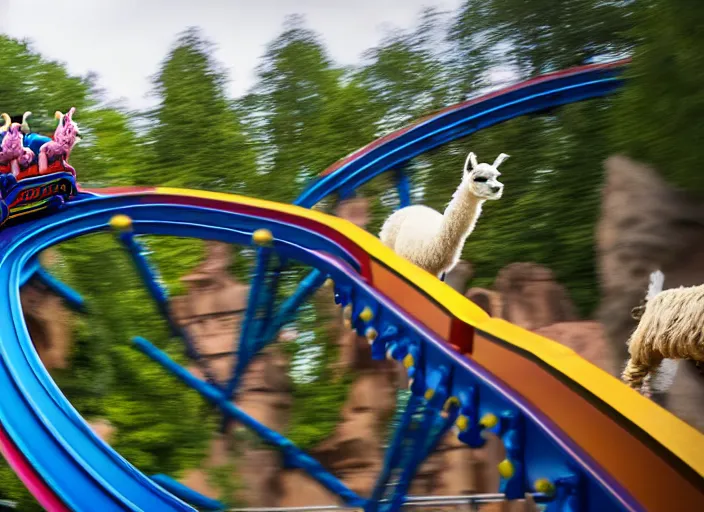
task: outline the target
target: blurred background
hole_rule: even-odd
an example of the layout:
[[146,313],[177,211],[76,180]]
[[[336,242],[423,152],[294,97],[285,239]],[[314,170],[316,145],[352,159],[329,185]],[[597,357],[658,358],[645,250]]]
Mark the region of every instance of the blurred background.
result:
[[[74,107],[83,138],[70,157],[83,186],[157,185],[222,191],[290,203],[316,174],[357,148],[442,107],[533,76],[586,63],[633,57],[623,92],[512,120],[423,155],[412,162],[413,200],[442,210],[460,181],[465,154],[471,150],[490,163],[500,151],[512,156],[503,166],[504,198],[488,204],[449,283],[490,312],[563,343],[615,375],[626,358],[625,343],[634,324],[629,311],[644,295],[650,271],[663,269],[667,287],[704,283],[704,52],[704,3],[698,0],[359,0],[348,2],[324,0],[198,1],[64,1],[0,0],[0,111],[16,114],[32,110],[32,128],[53,131],[52,112]],[[295,472],[282,472],[278,458],[241,429],[216,435],[218,418],[205,402],[127,345],[132,336],[141,335],[163,347],[174,346],[128,259],[110,235],[93,235],[60,245],[43,256],[51,271],[83,294],[92,306],[90,316],[73,315],[35,283],[23,291],[26,317],[36,346],[65,394],[116,450],[147,474],[167,473],[230,505],[305,505],[334,501],[313,488],[304,492]],[[402,396],[394,367],[371,362],[364,343],[343,333],[326,297],[320,296],[302,311],[283,343],[268,352],[250,369],[241,404],[317,456],[355,489],[370,487]],[[145,242],[173,298],[173,309],[204,350],[225,367],[236,336],[253,259],[249,250],[185,239],[151,237]],[[318,208],[350,219],[375,234],[399,201],[388,177],[369,183],[355,200]],[[681,368],[669,392],[653,399],[703,431],[704,380],[692,365]],[[469,469],[457,470],[449,455],[429,460],[418,479],[419,492],[450,493],[482,488]],[[8,467],[0,466],[0,499],[14,500],[23,512],[39,509]],[[287,270],[282,289],[290,292],[302,277],[301,268]],[[170,355],[184,362],[175,348]]]

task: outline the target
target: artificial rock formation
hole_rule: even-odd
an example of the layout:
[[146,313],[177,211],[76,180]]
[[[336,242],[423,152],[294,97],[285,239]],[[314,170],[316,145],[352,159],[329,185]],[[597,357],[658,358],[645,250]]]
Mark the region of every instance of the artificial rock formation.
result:
[[493,317],[501,317],[504,312],[503,296],[499,292],[482,288],[474,287],[466,291],[465,296],[466,297],[482,309],[488,314]]
[[[206,260],[183,280],[189,289],[184,296],[174,298],[171,306],[175,318],[191,335],[198,350],[204,357],[206,366],[220,382],[226,382],[231,375],[231,370],[236,360],[236,343],[239,338],[240,326],[247,303],[249,287],[235,280],[229,271],[233,255],[231,245],[214,242],[208,242]],[[282,468],[281,458],[278,453],[260,445],[253,435],[244,435],[243,427],[236,427],[234,433],[231,428],[226,435],[216,435],[211,444],[208,458],[203,469],[194,469],[184,474],[183,483],[208,496],[217,498],[217,492],[209,481],[206,470],[232,464],[239,470],[235,476],[243,485],[237,497],[254,506],[273,506],[278,503],[279,485],[278,476]],[[240,384],[237,402],[238,407],[265,425],[279,431],[286,427],[291,406],[291,384],[288,374],[288,360],[279,347],[274,344],[261,352],[250,364]],[[201,377],[203,373],[194,366],[190,371]]]
[[228,270],[232,260],[232,247],[228,244],[208,242],[206,246],[206,259],[190,274],[181,278],[188,290],[185,295],[173,298],[171,304],[172,313],[177,322],[188,331],[200,353],[205,357],[208,367],[218,380],[227,380],[234,362],[235,342],[239,333],[240,317],[246,308],[249,287],[236,281]]
[[573,322],[563,322],[536,329],[535,333],[558,342],[566,346],[591,363],[612,374],[616,371],[602,323],[594,321],[575,321]]
[[21,289],[21,303],[29,333],[39,356],[47,369],[63,369],[67,367],[72,339],[70,313],[59,297],[49,292],[43,284],[34,280]]
[[626,360],[627,354],[625,343],[636,324],[630,317],[630,309],[638,304],[645,294],[650,273],[657,268],[665,273],[665,289],[704,283],[704,204],[696,201],[684,192],[671,188],[653,169],[623,157],[613,157],[606,161],[606,183],[602,193],[601,215],[597,228],[597,250],[603,297],[599,316],[620,360]]
[[[627,359],[627,341],[636,324],[630,316],[630,309],[638,304],[646,292],[650,271],[661,269],[665,276],[665,289],[704,283],[704,202],[670,186],[651,168],[621,156],[613,156],[606,161],[606,182],[603,189],[601,214],[597,229],[597,246],[602,296],[598,316],[604,327],[618,371]],[[704,401],[704,379],[690,362],[683,362],[667,395],[653,397],[672,412],[699,429],[704,431],[704,412],[700,406]]]
[[470,262],[460,260],[452,270],[448,272],[445,278],[445,283],[460,293],[464,293],[466,289],[468,281],[473,277],[473,268]]
[[503,310],[500,316],[510,322],[529,330],[536,329],[559,322],[572,321],[577,319],[574,306],[565,288],[557,282],[553,272],[546,267],[533,263],[512,263],[500,270],[495,280],[494,287],[497,292],[501,294]]

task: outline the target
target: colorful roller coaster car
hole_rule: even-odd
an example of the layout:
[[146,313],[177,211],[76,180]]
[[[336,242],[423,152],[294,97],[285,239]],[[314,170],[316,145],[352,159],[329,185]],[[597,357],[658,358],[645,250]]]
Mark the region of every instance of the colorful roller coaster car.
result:
[[74,175],[69,172],[58,172],[46,175],[27,178],[17,182],[12,174],[0,175],[0,226],[11,219],[25,216],[43,210],[52,210],[58,208],[76,194],[76,183]]
[[52,138],[30,132],[27,117],[32,113],[26,112],[21,119],[12,119],[6,114],[1,114],[5,123],[0,129],[0,226],[11,219],[60,206],[76,193],[76,172],[67,162],[68,157],[79,136],[77,125],[71,118],[76,109],[72,107],[66,115],[56,111],[56,118],[60,121]]

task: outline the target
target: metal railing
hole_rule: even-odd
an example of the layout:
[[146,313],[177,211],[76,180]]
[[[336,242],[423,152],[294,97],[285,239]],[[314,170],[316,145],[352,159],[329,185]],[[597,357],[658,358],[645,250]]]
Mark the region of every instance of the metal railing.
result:
[[[479,510],[478,506],[482,504],[505,501],[505,495],[502,493],[488,493],[486,494],[454,495],[448,496],[408,496],[403,506],[404,509],[430,507],[467,506],[472,510]],[[231,508],[228,512],[314,512],[343,511],[347,510],[354,511],[362,511],[357,507],[352,507],[341,505],[319,505],[315,506],[293,507],[265,507]],[[380,502],[385,504],[385,499]]]

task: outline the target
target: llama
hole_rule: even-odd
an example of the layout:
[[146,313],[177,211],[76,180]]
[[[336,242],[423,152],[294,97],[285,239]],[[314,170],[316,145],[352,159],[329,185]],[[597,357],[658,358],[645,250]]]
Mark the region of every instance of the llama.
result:
[[30,149],[23,146],[23,136],[20,123],[9,123],[7,114],[1,114],[7,125],[9,124],[2,140],[0,147],[0,164],[5,164],[9,163],[13,175],[17,178],[20,172],[21,166],[28,166],[34,160],[34,154]]
[[[381,241],[399,255],[432,274],[442,279],[456,264],[459,260],[465,241],[472,232],[481,213],[483,203],[487,200],[498,200],[502,197],[503,185],[497,179],[500,174],[497,167],[510,156],[502,152],[492,164],[484,163],[478,164],[474,153],[470,152],[465,162],[462,180],[443,214],[423,205],[413,205],[397,210],[385,222],[379,234]],[[471,172],[467,167],[471,163]]]
[[646,396],[651,396],[652,390],[663,391],[670,385],[677,370],[677,360],[690,359],[701,363],[704,359],[704,285],[674,288],[662,291],[664,277],[659,270],[651,274],[649,290],[644,303],[632,310],[632,316],[640,322],[628,341],[630,358],[622,374],[623,381]]
[[67,164],[71,151],[80,136],[77,124],[71,119],[76,110],[73,106],[68,113],[63,114],[59,111],[55,112],[55,117],[60,120],[54,134],[53,140],[42,145],[39,152],[38,165],[40,175],[46,174],[52,172],[49,168],[49,163],[58,159],[62,159],[67,170],[75,176],[75,170]]

